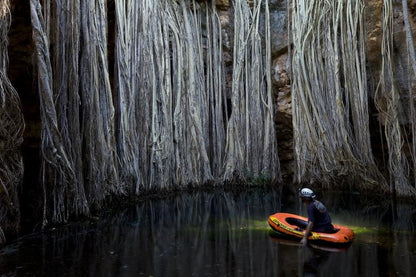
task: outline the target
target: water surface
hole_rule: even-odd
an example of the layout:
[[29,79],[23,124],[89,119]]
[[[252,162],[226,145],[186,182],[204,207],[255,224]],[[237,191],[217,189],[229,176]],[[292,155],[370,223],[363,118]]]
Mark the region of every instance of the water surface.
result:
[[32,234],[13,242],[0,250],[0,276],[190,276],[416,276],[416,242],[414,225],[416,205],[403,202],[373,200],[363,195],[332,192],[318,195],[328,208],[334,223],[347,225],[355,231],[357,237],[349,248],[337,252],[301,247],[292,242],[277,241],[270,234],[270,228],[267,223],[268,216],[276,212],[288,212],[305,215],[305,210],[294,192],[268,189],[253,189],[246,192],[233,192],[225,191],[186,193],[161,199],[149,199],[115,213],[104,215],[98,219],[57,228],[46,232]]

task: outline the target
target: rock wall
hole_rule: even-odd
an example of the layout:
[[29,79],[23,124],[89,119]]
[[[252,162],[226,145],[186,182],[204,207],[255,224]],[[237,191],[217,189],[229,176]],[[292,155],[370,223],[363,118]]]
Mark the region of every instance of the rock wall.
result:
[[[34,85],[32,56],[33,50],[30,19],[29,1],[21,0],[14,0],[12,9],[13,19],[10,34],[9,54],[10,58],[9,76],[20,95],[23,104],[26,123],[25,140],[24,144],[25,150],[30,152],[38,147],[40,132],[39,113],[37,89]],[[274,92],[276,100],[276,128],[279,141],[279,156],[283,163],[289,163],[292,159],[291,101],[290,88],[290,61],[288,57],[288,39],[287,18],[287,1],[270,0],[271,23],[272,29],[273,72]],[[381,65],[381,26],[382,0],[371,0],[366,2],[367,40],[367,55],[369,74],[370,93],[374,93]],[[408,81],[405,63],[405,38],[403,22],[403,15],[401,9],[401,3],[397,3],[395,15],[395,52],[397,56],[398,69],[396,77],[402,90],[406,91]],[[224,48],[228,51],[224,54],[227,65],[231,68],[232,62],[232,6],[229,0],[216,0],[224,30]],[[416,12],[416,0],[408,1],[410,11],[414,19]],[[283,174],[290,175],[290,165],[282,169],[287,171]]]

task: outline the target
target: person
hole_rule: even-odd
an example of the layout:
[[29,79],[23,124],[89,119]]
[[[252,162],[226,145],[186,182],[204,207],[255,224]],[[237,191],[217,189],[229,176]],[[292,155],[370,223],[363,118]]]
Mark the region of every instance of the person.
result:
[[301,241],[301,245],[306,245],[308,241],[308,238],[312,231],[315,232],[330,233],[334,231],[334,226],[332,225],[332,221],[326,208],[323,203],[315,199],[316,198],[315,194],[310,188],[304,188],[300,190],[299,196],[303,203],[307,206],[308,218],[308,224],[304,236]]

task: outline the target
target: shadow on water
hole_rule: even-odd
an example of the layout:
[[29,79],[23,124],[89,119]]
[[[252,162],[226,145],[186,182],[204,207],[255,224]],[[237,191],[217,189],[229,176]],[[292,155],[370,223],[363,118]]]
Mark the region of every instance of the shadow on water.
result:
[[270,228],[267,223],[268,216],[279,211],[306,215],[294,193],[277,190],[256,189],[237,193],[227,191],[187,193],[162,199],[149,199],[138,203],[133,207],[103,217],[99,220],[75,224],[39,234],[32,234],[8,245],[0,250],[0,276],[303,276],[416,276],[416,245],[414,219],[416,208],[415,204],[395,203],[388,201],[375,201],[360,195],[336,193],[327,194],[321,199],[327,206],[334,222],[350,226],[355,231],[356,239],[348,249],[336,252],[310,248],[274,240],[269,236]]

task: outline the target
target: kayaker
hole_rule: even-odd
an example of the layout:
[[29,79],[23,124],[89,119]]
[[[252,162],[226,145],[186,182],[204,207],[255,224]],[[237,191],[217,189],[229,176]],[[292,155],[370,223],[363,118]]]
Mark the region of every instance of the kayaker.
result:
[[308,223],[305,234],[301,241],[301,245],[306,245],[308,241],[308,238],[311,232],[331,233],[335,230],[328,212],[324,204],[314,198],[316,197],[312,190],[308,188],[304,188],[300,191],[299,196],[304,204],[307,206],[308,218]]

